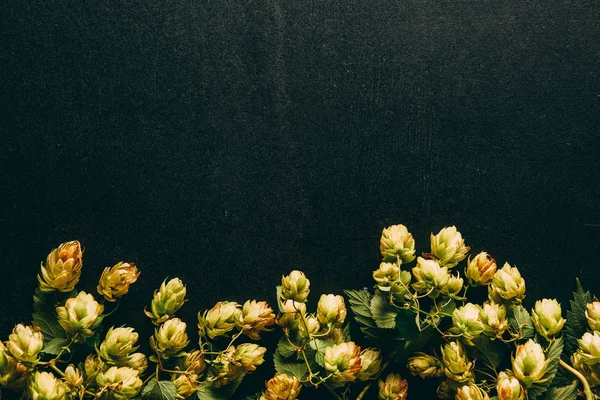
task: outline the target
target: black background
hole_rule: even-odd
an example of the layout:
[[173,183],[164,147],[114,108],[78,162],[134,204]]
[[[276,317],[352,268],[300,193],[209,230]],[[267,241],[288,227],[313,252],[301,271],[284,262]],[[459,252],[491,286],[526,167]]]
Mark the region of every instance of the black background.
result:
[[[103,268],[123,259],[137,263],[143,272],[113,324],[126,320],[147,336],[152,328],[141,312],[164,277],[180,276],[187,284],[190,299],[181,313],[194,331],[196,312],[222,300],[265,299],[274,303],[274,288],[283,273],[302,268],[312,281],[314,303],[320,294],[371,285],[371,272],[378,265],[378,240],[382,227],[403,222],[415,235],[420,252],[427,250],[429,232],[455,224],[475,251],[486,249],[501,263],[507,260],[519,267],[528,284],[527,306],[543,296],[566,301],[578,275],[589,289],[597,287],[600,226],[598,173],[600,82],[600,9],[596,2],[568,0],[556,1],[277,1],[22,1],[4,0],[0,6],[0,175],[0,245],[2,306],[0,310],[0,334],[5,340],[15,322],[28,321],[39,262],[59,243],[77,238],[85,246],[83,287],[92,291]],[[259,390],[271,372],[269,368],[245,386],[246,394]]]

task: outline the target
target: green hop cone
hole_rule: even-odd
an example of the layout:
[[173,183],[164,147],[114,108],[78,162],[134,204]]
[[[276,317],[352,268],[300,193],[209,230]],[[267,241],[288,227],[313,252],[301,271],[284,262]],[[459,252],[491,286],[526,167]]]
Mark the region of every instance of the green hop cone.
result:
[[80,364],[80,368],[84,374],[84,381],[85,385],[95,385],[95,379],[99,372],[105,371],[110,367],[96,354],[89,354],[86,358],[84,362]]
[[360,358],[361,349],[352,342],[348,342],[334,345],[325,349],[324,362],[324,367],[328,374],[332,374],[331,378],[332,382],[340,383],[345,382],[352,382],[356,380],[361,368],[361,356]]
[[456,395],[456,400],[489,400],[489,395],[479,387],[473,384],[465,385],[458,388]]
[[465,275],[468,279],[470,284],[473,286],[485,286],[491,284],[494,275],[497,269],[497,265],[494,259],[486,252],[482,252],[473,258],[474,259],[469,258],[465,270]]
[[579,347],[577,353],[581,358],[582,362],[588,365],[592,365],[600,363],[600,333],[595,331],[591,333],[587,331],[578,341]]
[[176,387],[177,391],[177,397],[185,399],[190,397],[195,394],[199,387],[198,375],[194,374],[172,374],[172,380]]
[[379,393],[378,391],[378,400],[403,400],[407,399],[408,395],[408,383],[404,378],[403,380],[399,374],[389,373],[384,380],[379,379],[378,384]]
[[39,327],[33,326],[26,326],[22,324],[18,324],[14,328],[12,332],[9,336],[9,340],[6,344],[6,347],[14,358],[20,361],[28,363],[38,363],[38,356],[44,345],[43,339],[44,341],[43,335]]
[[415,355],[407,360],[407,367],[413,376],[418,376],[422,378],[434,378],[444,376],[444,367],[442,362],[437,357],[421,352],[416,352]]
[[589,365],[585,363],[579,353],[574,353],[571,357],[571,362],[574,368],[581,372],[591,387],[596,387],[600,386],[600,363]]
[[[312,335],[317,334],[321,328],[321,325],[317,318],[311,314],[307,314],[305,318],[306,324],[299,323],[297,327],[300,337],[307,339]],[[333,333],[334,329],[330,330],[330,334]]]
[[122,400],[135,398],[141,391],[143,384],[142,380],[139,377],[139,373],[137,370],[127,367],[118,367],[114,366],[103,372],[98,373],[96,379],[96,383],[100,390],[104,390],[104,398],[111,400]]
[[396,263],[382,262],[377,270],[373,271],[373,278],[379,289],[384,292],[388,292],[390,291],[396,296],[403,296],[409,293],[409,287],[411,279],[411,275],[410,272],[401,270],[399,265]]
[[284,374],[276,373],[275,376],[266,382],[266,390],[262,393],[262,397],[266,400],[296,400],[298,397],[302,388],[302,384],[298,378]]
[[456,276],[450,274],[449,277],[448,282],[444,285],[440,287],[440,293],[445,296],[452,298],[456,298],[463,287],[463,280],[460,276],[458,272]]
[[283,312],[276,321],[277,324],[283,328],[289,331],[298,329],[300,325],[301,320],[301,316],[306,315],[306,304],[297,302],[292,300],[287,300],[283,302],[282,301],[281,305]]
[[506,372],[499,372],[496,388],[498,395],[498,400],[523,400],[525,397],[526,391],[521,385],[518,379],[513,376],[511,371]]
[[166,359],[178,353],[188,345],[189,341],[186,331],[187,324],[178,318],[174,318],[167,321],[158,328],[156,329],[154,334],[150,339],[150,344],[155,353],[159,355],[161,359]]
[[358,379],[361,381],[366,381],[373,378],[379,371],[381,367],[381,363],[382,359],[381,354],[379,350],[374,348],[367,348],[360,353],[360,360],[361,368],[357,375]]
[[24,388],[26,383],[28,368],[10,355],[8,350],[0,340],[0,387],[9,389],[20,390]]
[[154,292],[154,296],[151,305],[151,312],[144,310],[145,314],[151,319],[155,325],[158,325],[170,318],[178,311],[185,302],[186,288],[180,279],[174,278],[167,282],[164,280],[159,289]]
[[178,365],[179,369],[183,371],[187,371],[193,373],[197,375],[201,375],[206,368],[206,363],[203,351],[197,350],[193,350],[193,351],[186,353],[181,357],[178,358]]
[[488,286],[488,295],[491,301],[498,303],[507,303],[508,306],[512,306],[520,303],[524,299],[526,290],[525,281],[516,267],[512,267],[506,262],[503,267],[495,273],[490,286]]
[[125,362],[126,358],[137,349],[136,343],[138,339],[138,335],[133,328],[127,327],[121,327],[117,328],[111,327],[106,334],[104,341],[99,345],[98,354],[109,364],[114,364],[118,362]]
[[344,323],[347,312],[344,300],[342,296],[330,294],[327,295],[323,294],[320,298],[317,307],[317,320],[323,325],[334,326],[339,327]]
[[105,268],[98,283],[97,290],[99,294],[104,296],[107,301],[114,302],[120,297],[128,293],[130,285],[136,281],[140,274],[140,273],[134,263],[119,262],[111,268]]
[[487,336],[493,338],[500,338],[508,328],[507,310],[504,305],[492,302],[485,302],[480,315],[483,323],[484,333]]
[[146,357],[143,353],[139,353],[134,353],[130,355],[123,361],[117,363],[118,367],[126,366],[138,370],[140,376],[144,373],[148,366],[148,361]]
[[78,369],[72,364],[69,364],[65,370],[64,375],[64,381],[71,387],[76,387],[81,386],[84,382],[84,378],[82,372]]
[[210,380],[212,380],[215,387],[220,387],[236,380],[244,375],[245,371],[240,361],[235,359],[235,354],[236,348],[233,346],[229,346],[226,350],[222,351],[211,363],[211,369],[210,373],[211,375]]
[[515,355],[512,359],[512,370],[516,378],[528,389],[533,383],[541,383],[545,381],[543,377],[546,372],[549,361],[546,359],[541,345],[529,339],[526,343],[518,346]]
[[78,342],[84,342],[89,337],[93,335],[93,330],[101,323],[102,319],[101,315],[104,310],[104,306],[96,301],[92,295],[82,291],[74,298],[70,298],[66,300],[65,306],[55,308],[58,316],[58,321],[62,328]]
[[415,282],[411,285],[419,294],[428,294],[428,296],[435,299],[439,296],[441,288],[445,287],[448,283],[451,275],[448,273],[448,269],[439,265],[437,261],[433,260],[428,260],[418,256],[416,266],[412,268],[412,272]]
[[380,251],[384,261],[389,262],[396,262],[399,258],[402,263],[408,263],[414,260],[415,256],[415,242],[412,236],[404,225],[398,224],[383,229],[380,241]]
[[306,302],[310,291],[310,282],[302,271],[295,270],[286,276],[282,276],[281,287],[281,293],[284,300],[293,300],[297,302],[304,303]]
[[40,286],[41,292],[50,292],[54,291],[69,292],[73,290],[80,279],[82,264],[82,250],[79,241],[72,241],[61,244],[58,248],[51,251],[46,260],[46,263],[41,265],[41,275],[37,276]]
[[275,315],[273,311],[265,301],[258,302],[255,300],[248,300],[243,305],[242,310],[236,323],[239,330],[243,332],[245,335],[254,340],[259,340],[261,332],[269,331],[269,327],[275,324]]
[[600,301],[595,301],[586,305],[585,315],[589,326],[592,331],[600,332]]
[[560,305],[556,299],[543,299],[540,301],[536,301],[534,309],[532,311],[531,318],[537,333],[546,338],[546,339],[550,339],[557,335],[562,329],[566,321],[562,316],[562,310]]
[[49,372],[42,372],[36,371],[33,375],[29,382],[27,393],[30,400],[64,400],[68,399],[68,391],[69,389],[65,383]]
[[198,326],[201,336],[207,336],[211,339],[220,336],[226,335],[235,328],[240,318],[241,312],[240,305],[235,302],[222,301],[224,302],[218,302],[214,307],[206,311],[202,316],[199,312],[198,317],[199,322]]
[[449,342],[442,346],[441,350],[442,354],[442,359],[445,366],[444,372],[449,379],[458,383],[468,383],[472,378],[473,363],[469,360],[465,350],[461,343],[452,341],[454,342]]
[[431,252],[438,261],[441,266],[451,268],[455,266],[466,257],[466,256],[471,247],[465,245],[460,232],[458,232],[455,226],[444,227],[437,235],[430,234]]
[[452,334],[461,335],[460,339],[466,344],[470,346],[474,346],[472,340],[480,336],[484,330],[484,326],[480,315],[482,311],[481,306],[471,303],[467,303],[467,304],[454,310],[452,314],[452,321],[453,325],[450,331]]
[[264,361],[264,355],[267,349],[258,345],[254,343],[244,343],[237,346],[233,354],[233,358],[237,364],[243,368],[245,372],[249,373],[256,370],[257,366],[261,365]]

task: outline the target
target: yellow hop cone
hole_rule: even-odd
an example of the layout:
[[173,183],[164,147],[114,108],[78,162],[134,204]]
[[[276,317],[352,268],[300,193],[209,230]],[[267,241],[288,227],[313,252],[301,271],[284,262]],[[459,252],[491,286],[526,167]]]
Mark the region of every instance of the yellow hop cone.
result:
[[450,379],[458,383],[465,383],[471,380],[472,376],[473,363],[468,358],[465,350],[460,342],[449,342],[442,346],[441,350],[442,354],[442,359],[445,366],[444,373]]
[[540,301],[536,301],[534,308],[531,314],[531,318],[535,328],[538,333],[539,334],[547,339],[550,339],[557,335],[562,329],[566,321],[562,316],[562,310],[560,305],[556,299],[543,299]]
[[199,387],[198,381],[199,377],[195,374],[172,374],[172,380],[176,387],[177,391],[177,395],[185,399],[195,394]]
[[472,303],[468,303],[463,306],[454,310],[452,314],[452,321],[453,325],[450,331],[452,334],[461,335],[460,340],[464,343],[470,346],[474,346],[472,340],[480,336],[484,330],[484,326],[480,315],[482,310],[480,306]]
[[236,321],[238,329],[253,340],[260,340],[260,332],[269,331],[268,327],[275,324],[275,315],[272,310],[265,301],[258,302],[255,300],[247,300],[242,308],[242,311],[239,315],[239,319]]
[[28,389],[28,395],[30,400],[64,400],[68,399],[68,388],[66,384],[49,372],[42,372],[36,371],[33,375],[29,382]]
[[360,354],[361,364],[361,368],[357,374],[357,378],[362,381],[368,380],[372,378],[379,372],[381,365],[381,354],[379,350],[374,348],[370,348],[363,350]]
[[491,284],[494,275],[497,269],[497,265],[494,259],[490,255],[485,252],[481,252],[476,256],[473,259],[469,258],[465,270],[465,275],[468,279],[470,284],[473,286],[485,286]]
[[118,298],[128,293],[130,285],[136,281],[140,274],[137,268],[133,263],[119,262],[111,268],[105,268],[102,274],[97,287],[98,293],[104,296],[107,301],[114,302]]
[[549,361],[546,359],[541,345],[529,339],[526,343],[518,346],[515,355],[512,359],[512,370],[516,378],[523,383],[523,384],[528,389],[532,384],[546,382],[543,377],[546,372]]
[[89,337],[93,335],[93,330],[101,323],[102,319],[101,315],[104,310],[104,306],[96,301],[92,295],[82,291],[74,298],[70,298],[66,300],[65,306],[56,308],[59,323],[64,330],[78,342],[84,342]]
[[456,400],[489,400],[489,395],[484,391],[474,384],[465,385],[458,388],[456,395]]
[[199,376],[203,373],[206,367],[205,357],[202,351],[198,350],[193,350],[192,352],[186,353],[178,359],[178,366],[180,370],[184,371],[188,371],[193,373]]
[[287,276],[282,276],[281,293],[284,300],[293,300],[302,303],[306,303],[310,290],[310,281],[306,277],[304,273],[295,269]]
[[448,281],[446,284],[440,287],[440,293],[448,297],[455,298],[463,288],[463,280],[460,276],[458,272],[457,272],[456,276],[450,274]]
[[383,229],[381,238],[380,239],[380,252],[385,262],[396,262],[399,258],[402,263],[409,263],[415,259],[415,242],[412,236],[404,225],[398,224]]
[[444,367],[442,362],[437,357],[421,352],[416,352],[415,355],[407,360],[407,367],[413,376],[418,376],[422,378],[432,378],[444,376]]
[[126,358],[137,349],[136,343],[138,339],[138,333],[135,332],[133,328],[127,327],[120,327],[116,328],[112,327],[107,332],[104,341],[99,345],[98,353],[104,360],[110,364],[113,364],[117,362],[125,362]]
[[[234,381],[243,375],[245,371],[240,362],[236,361],[234,355],[236,349],[234,346],[230,346],[227,350],[221,352],[211,363],[217,373],[210,380],[214,379],[213,384],[217,388],[227,384],[228,383]],[[214,374],[216,372],[210,371]]]
[[236,347],[232,357],[238,365],[242,367],[244,371],[248,373],[256,370],[257,366],[261,365],[264,361],[264,355],[267,349],[256,344],[252,343],[243,343]]
[[43,348],[43,335],[39,327],[33,326],[26,326],[22,324],[19,324],[14,327],[12,332],[9,336],[9,340],[6,344],[6,346],[14,358],[20,361],[30,363],[36,363],[38,360],[38,355]]
[[488,286],[488,295],[491,301],[498,303],[507,302],[509,306],[520,304],[523,299],[524,299],[526,290],[525,281],[516,267],[512,267],[506,262],[503,267],[495,273],[490,286]]
[[332,374],[331,378],[332,382],[340,383],[347,382],[352,382],[356,380],[357,376],[361,369],[361,360],[360,355],[361,349],[352,342],[348,342],[334,345],[325,349],[324,361],[324,367],[328,374]]
[[339,327],[344,323],[347,312],[343,297],[339,295],[328,294],[328,295],[323,294],[320,298],[317,307],[317,318],[320,323],[324,325],[335,326]]
[[418,256],[417,260],[417,264],[411,271],[415,280],[412,286],[417,292],[422,294],[427,293],[429,297],[434,299],[438,297],[442,288],[447,285],[450,279],[450,275],[447,267],[441,267],[437,261],[433,260],[428,260]]
[[153,350],[160,355],[160,357],[164,359],[173,356],[185,348],[189,342],[189,341],[186,331],[187,324],[178,318],[174,318],[167,321],[155,330],[155,334],[150,339],[150,344]]
[[407,399],[408,395],[408,382],[404,379],[398,374],[391,373],[386,376],[385,380],[378,380],[378,390],[379,388],[378,399],[381,400],[403,400]]
[[306,315],[306,304],[298,302],[291,300],[285,300],[281,305],[283,312],[276,321],[278,325],[285,329],[294,330],[298,328],[300,324],[301,316]]
[[18,362],[15,358],[10,355],[8,350],[0,340],[0,387],[19,390],[23,389],[26,383],[27,376],[26,373],[28,368],[21,363]]
[[492,338],[500,338],[508,328],[508,319],[506,318],[507,310],[504,305],[492,302],[485,302],[481,314],[481,319],[483,323],[484,334]]
[[89,354],[86,358],[82,365],[80,364],[84,373],[84,381],[86,385],[91,385],[95,384],[95,379],[99,372],[106,371],[109,367],[102,360],[97,354]]
[[112,400],[118,400],[131,399],[135,397],[140,393],[143,383],[139,377],[139,373],[137,370],[127,367],[118,367],[114,366],[103,372],[98,373],[96,379],[96,383],[100,390],[104,390],[106,394],[106,398]]
[[148,361],[146,357],[143,353],[139,353],[134,353],[128,356],[125,360],[118,363],[117,366],[126,366],[138,370],[140,376],[144,373],[148,366]]
[[317,334],[321,328],[321,324],[319,322],[317,318],[310,314],[305,317],[306,327],[304,323],[299,323],[297,328],[299,333],[302,338],[307,339],[311,335]]
[[583,335],[581,339],[578,339],[579,349],[578,347],[577,353],[581,358],[582,362],[588,365],[592,365],[600,363],[600,333],[594,331],[593,333],[587,332]]
[[377,270],[373,271],[373,278],[381,291],[387,292],[391,291],[395,296],[403,296],[409,292],[409,287],[411,279],[411,275],[410,272],[401,270],[399,265],[395,263],[382,262]]
[[145,314],[152,319],[154,324],[157,325],[164,322],[175,314],[185,302],[186,288],[180,279],[174,278],[168,281],[170,282],[163,281],[159,289],[154,292],[154,296],[151,305],[151,312],[144,310]]
[[41,292],[50,292],[54,291],[69,292],[73,290],[80,279],[82,264],[82,251],[79,241],[72,241],[61,244],[58,248],[51,251],[46,260],[46,264],[41,266],[41,275],[37,276],[40,286]]
[[589,326],[592,331],[600,332],[600,301],[595,301],[586,305],[585,315]]
[[266,400],[296,400],[298,397],[302,388],[302,385],[299,379],[285,374],[276,373],[274,377],[269,380],[266,384],[266,390],[262,393],[262,397]]
[[444,227],[437,235],[430,234],[431,252],[436,258],[441,266],[451,268],[455,266],[466,257],[466,256],[471,247],[465,245],[460,232],[458,232],[455,226]]
[[65,370],[64,380],[72,387],[77,387],[82,385],[84,381],[83,375],[81,371],[78,369],[72,364],[70,364]]
[[198,312],[198,326],[201,335],[207,335],[210,339],[227,334],[228,333],[235,328],[242,312],[238,303],[234,302],[222,301],[224,302],[218,302],[212,309],[208,310],[202,315]]
[[499,373],[496,388],[498,395],[498,400],[523,400],[525,397],[526,391],[521,385],[519,381],[513,376],[511,371]]

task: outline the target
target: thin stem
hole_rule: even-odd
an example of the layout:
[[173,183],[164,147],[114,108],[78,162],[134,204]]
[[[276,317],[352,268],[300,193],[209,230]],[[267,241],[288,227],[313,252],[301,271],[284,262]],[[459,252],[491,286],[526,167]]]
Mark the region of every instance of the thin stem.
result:
[[104,314],[104,318],[105,318],[111,315],[118,310],[120,303],[120,298],[118,298],[114,309],[109,312],[110,313]]
[[592,392],[589,384],[586,379],[581,373],[571,366],[562,360],[560,360],[560,365],[564,368],[566,369],[574,375],[580,380],[583,385],[584,392],[586,399],[587,400],[593,400],[594,396]]

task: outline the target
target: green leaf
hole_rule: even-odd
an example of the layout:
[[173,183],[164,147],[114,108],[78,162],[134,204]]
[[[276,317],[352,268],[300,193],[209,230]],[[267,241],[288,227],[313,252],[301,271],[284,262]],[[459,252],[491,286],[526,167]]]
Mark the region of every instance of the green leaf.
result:
[[355,317],[362,317],[366,321],[372,320],[373,317],[370,308],[372,295],[365,290],[344,290],[344,291],[348,297],[348,301],[351,309],[355,315]]
[[282,289],[281,285],[278,285],[276,288],[276,295],[279,313],[285,313],[285,311],[283,308],[281,300],[282,296]]
[[393,329],[396,325],[396,317],[398,313],[396,309],[391,305],[389,303],[387,299],[382,295],[375,295],[371,300],[371,307],[370,309],[374,320],[378,328]]
[[558,369],[560,358],[564,345],[563,338],[562,337],[552,341],[546,354],[545,353],[546,358],[549,362],[546,372],[542,379],[545,382],[540,384],[536,383],[526,390],[530,399],[534,399],[539,396],[545,393],[550,387]]
[[504,345],[497,340],[493,340],[486,336],[483,335],[473,339],[475,346],[473,352],[476,358],[480,360],[485,366],[494,371],[499,367],[503,360],[503,356],[507,353]]
[[244,374],[235,380],[225,385],[218,388],[211,385],[213,383],[203,382],[197,392],[197,396],[199,400],[227,400],[231,398],[244,378]]
[[318,365],[322,366],[324,365],[324,361],[325,349],[334,345],[334,343],[328,340],[316,339],[310,341],[310,346],[315,352],[315,360]]
[[531,319],[530,315],[526,309],[523,306],[519,305],[514,307],[509,315],[509,322],[510,326],[515,333],[519,334],[521,339],[529,339],[534,337],[535,333],[535,329]]
[[289,357],[297,353],[297,352],[296,348],[292,345],[284,335],[280,339],[277,345],[277,349],[282,356],[285,357]]
[[290,376],[294,376],[301,380],[305,378],[308,374],[308,370],[306,365],[303,361],[285,360],[281,354],[277,351],[275,351],[274,356],[274,363],[276,371],[283,374],[286,374]]
[[543,399],[547,400],[576,400],[578,396],[578,381],[574,381],[569,385],[557,388],[557,387],[550,388]]
[[350,325],[351,324],[347,323],[343,326],[342,330],[342,334],[344,339],[344,342],[348,342],[352,341],[350,333]]
[[69,344],[69,340],[65,338],[53,338],[48,341],[45,341],[44,346],[42,350],[42,353],[53,355],[57,355],[61,352],[63,348]]
[[403,363],[411,356],[417,351],[421,350],[427,344],[434,338],[440,339],[436,334],[435,328],[429,327],[422,331],[421,331],[417,337],[409,341],[406,341],[402,347],[402,343],[396,344],[393,351],[390,355],[394,360],[400,363]]
[[577,340],[581,338],[586,331],[588,326],[587,320],[585,316],[585,311],[587,303],[591,302],[592,298],[589,292],[584,291],[578,278],[576,282],[577,285],[576,290],[573,294],[573,300],[570,300],[570,310],[567,311],[567,321],[564,328],[565,336],[565,345],[567,354],[570,355],[577,351],[578,345]]
[[157,382],[154,378],[148,382],[148,383],[144,388],[141,393],[141,397],[145,400],[175,400],[177,393],[177,389],[175,385],[172,381],[167,381],[165,380]]
[[41,292],[38,287],[35,291],[33,308],[34,312],[32,315],[32,324],[39,327],[44,335],[44,339],[49,341],[54,338],[66,338],[66,334],[58,322],[55,309],[54,298],[51,294]]
[[411,310],[406,308],[402,308],[397,310],[397,315],[395,319],[395,326],[397,330],[401,333],[402,337],[408,341],[412,340],[419,336],[420,332],[416,322],[416,318],[418,318],[418,314]]

